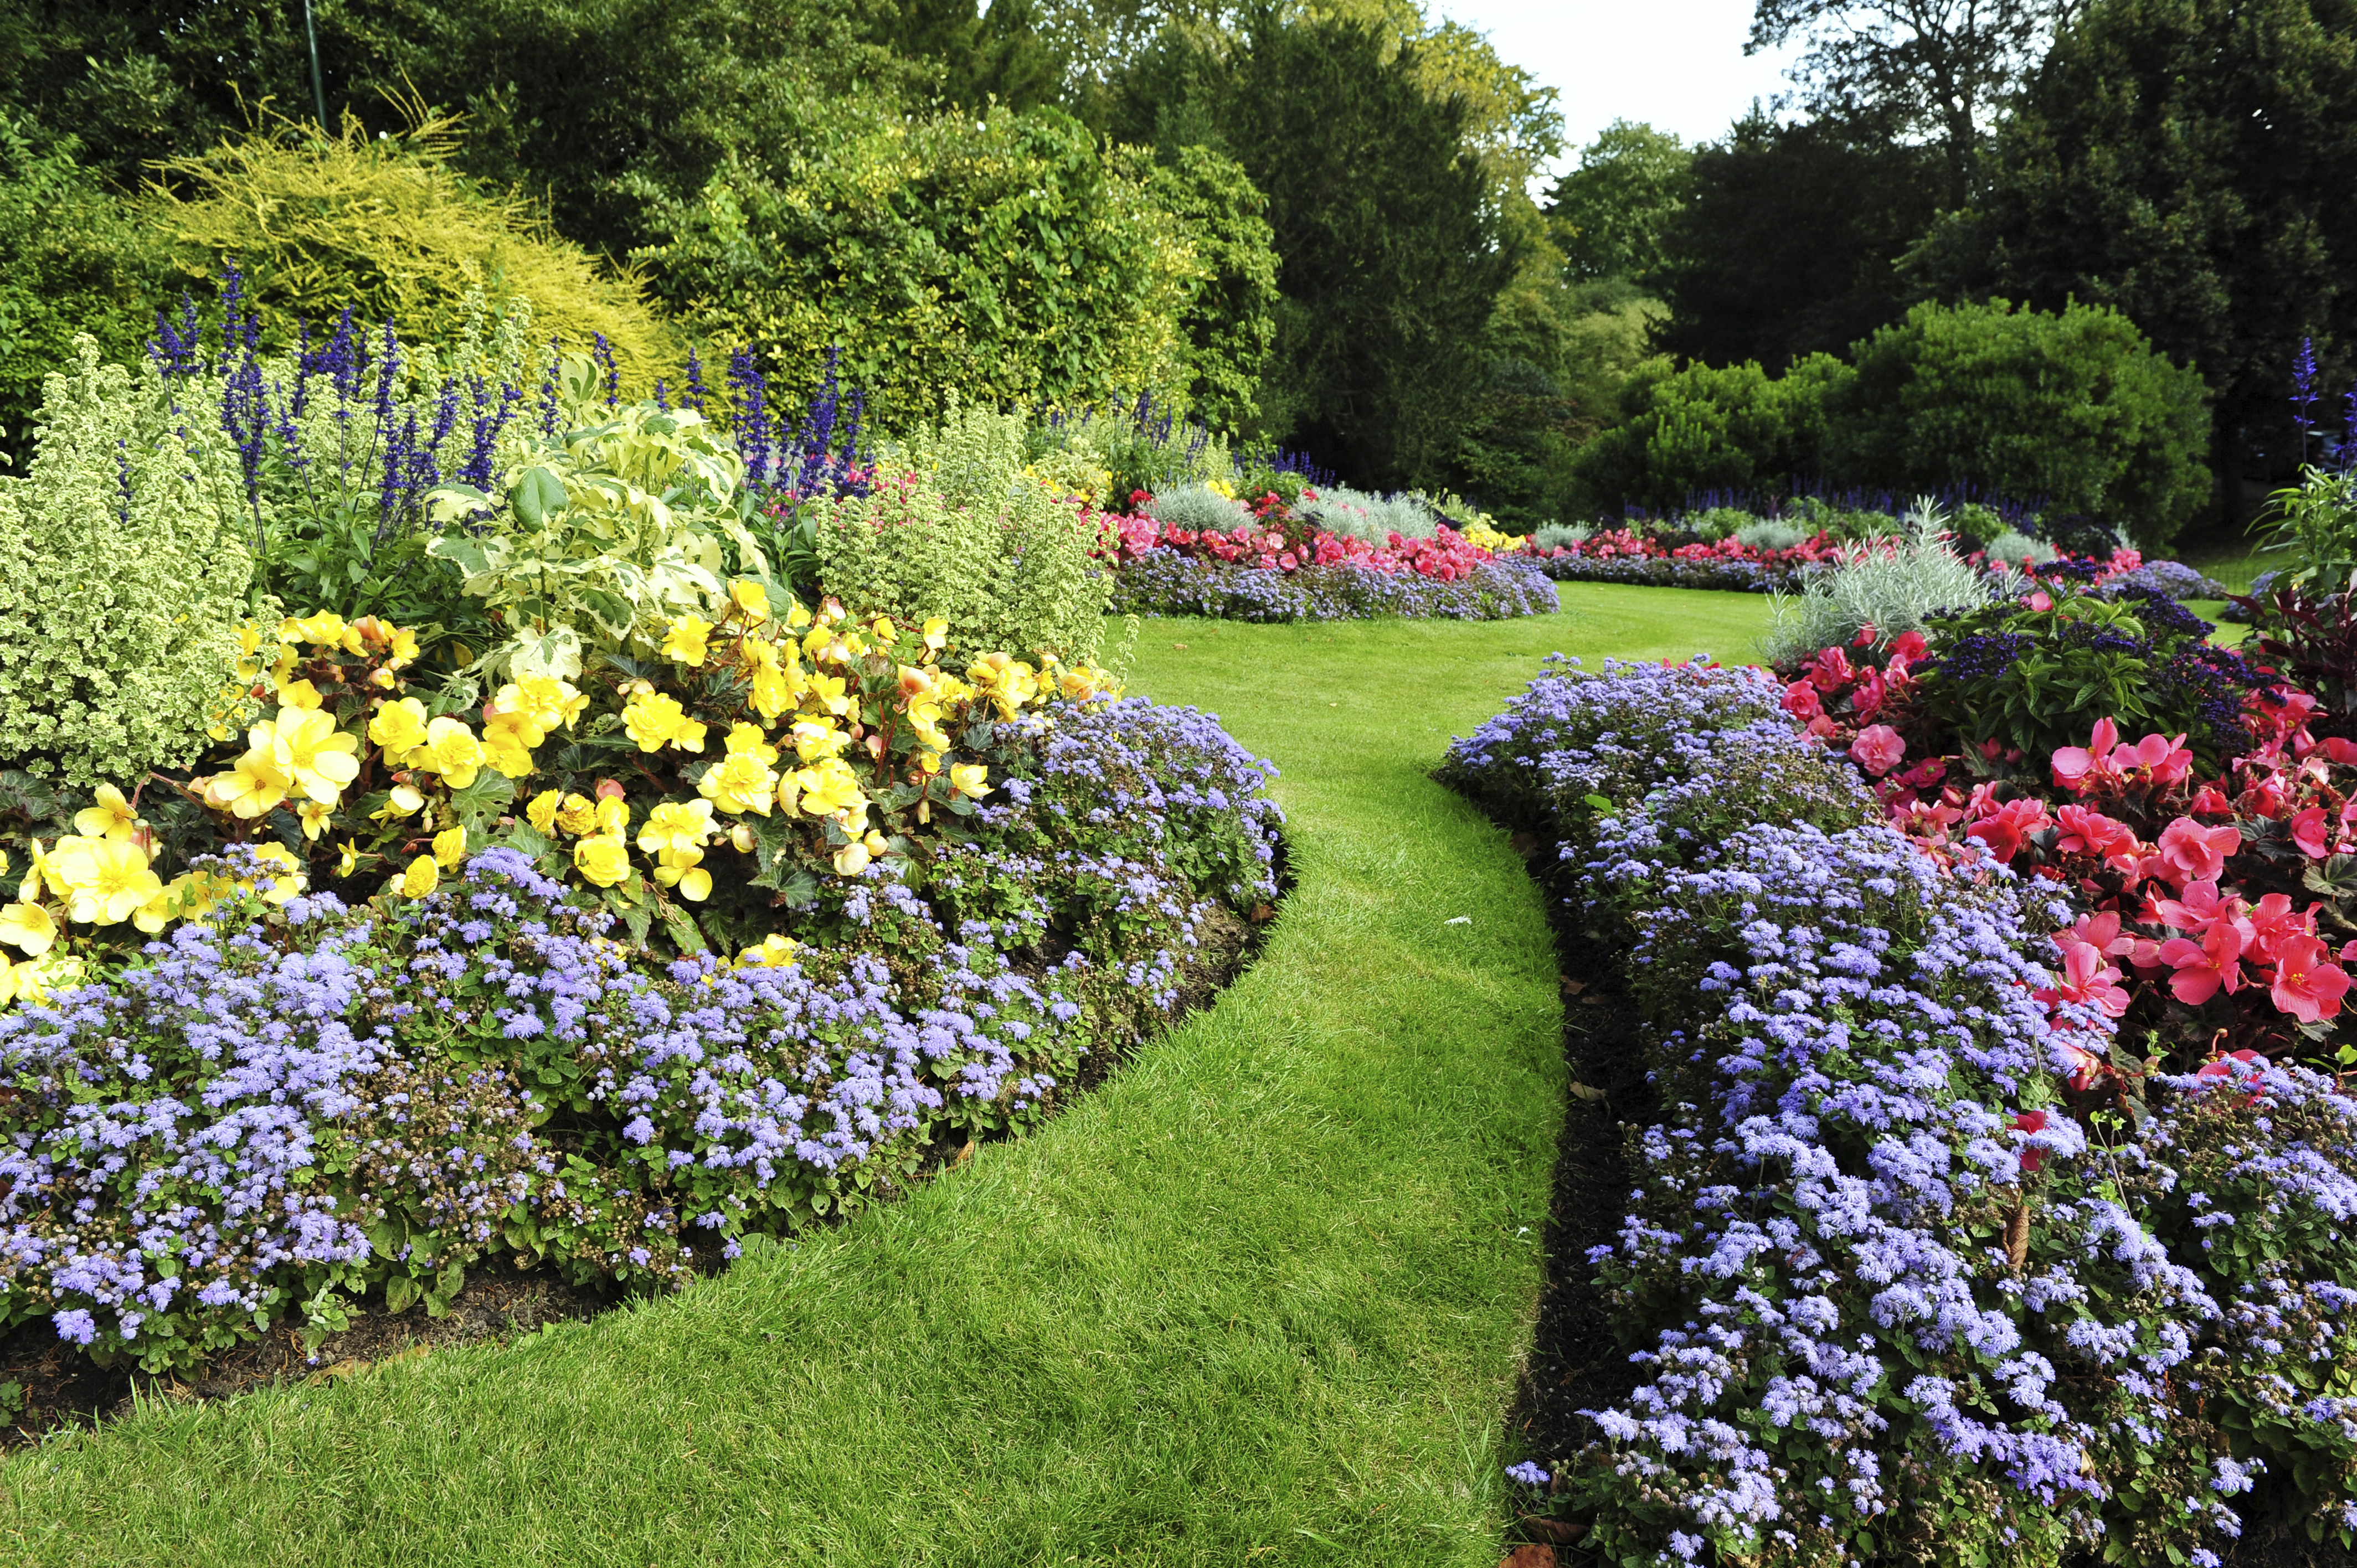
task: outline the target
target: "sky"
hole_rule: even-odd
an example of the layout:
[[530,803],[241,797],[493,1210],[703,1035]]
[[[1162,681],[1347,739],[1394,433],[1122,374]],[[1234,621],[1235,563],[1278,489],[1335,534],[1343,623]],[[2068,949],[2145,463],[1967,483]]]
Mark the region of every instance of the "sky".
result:
[[1557,90],[1569,149],[1562,167],[1577,163],[1577,151],[1616,118],[1645,122],[1694,142],[1717,137],[1758,99],[1768,100],[1790,86],[1783,74],[1792,51],[1746,57],[1743,50],[1753,10],[1750,0],[1427,0],[1427,15],[1451,19],[1488,34],[1500,57]]

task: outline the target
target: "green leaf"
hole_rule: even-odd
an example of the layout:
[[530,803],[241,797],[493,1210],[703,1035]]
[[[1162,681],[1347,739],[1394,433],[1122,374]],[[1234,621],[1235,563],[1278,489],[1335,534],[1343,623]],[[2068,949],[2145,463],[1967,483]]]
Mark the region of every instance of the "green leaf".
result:
[[699,952],[707,950],[707,945],[700,929],[690,914],[676,905],[666,903],[662,908],[662,918],[667,933],[677,947],[683,952]]
[[487,836],[495,819],[515,800],[515,782],[502,775],[485,768],[468,787],[452,792],[450,806],[475,842]]
[[563,511],[570,502],[564,482],[544,467],[535,466],[527,469],[518,479],[511,494],[511,504],[519,523],[527,530],[538,530],[550,513]]
[[416,1301],[421,1294],[421,1283],[416,1277],[404,1273],[396,1273],[387,1278],[385,1288],[388,1315],[399,1315]]

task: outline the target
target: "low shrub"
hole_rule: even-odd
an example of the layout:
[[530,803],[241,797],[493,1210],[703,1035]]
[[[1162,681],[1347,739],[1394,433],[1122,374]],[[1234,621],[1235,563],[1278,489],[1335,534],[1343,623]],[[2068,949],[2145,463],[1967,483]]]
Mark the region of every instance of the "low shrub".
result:
[[1100,530],[1092,510],[1027,472],[1024,415],[958,409],[881,457],[866,494],[806,500],[797,510],[813,518],[819,577],[832,594],[903,619],[945,618],[963,644],[1055,654],[1070,662],[1086,661],[1102,648],[1112,579],[1092,558]]
[[1290,570],[1152,549],[1123,562],[1110,607],[1114,613],[1200,617],[1261,622],[1322,621],[1383,615],[1473,620],[1555,613],[1559,602],[1552,583],[1534,564],[1512,556],[1475,563],[1452,577],[1372,567],[1347,559],[1327,564],[1307,563]]
[[1329,486],[1301,503],[1299,510],[1305,518],[1329,532],[1358,539],[1372,545],[1382,545],[1394,534],[1410,540],[1429,538],[1442,522],[1428,505],[1415,497],[1405,495],[1380,496],[1340,486]]
[[2112,1563],[2210,1564],[2254,1484],[2346,1546],[2357,1520],[2357,1378],[2350,1374],[2348,1206],[2357,1198],[2357,1108],[2321,1074],[2233,1058],[2145,1078],[2134,1108],[2074,1079],[2090,1055],[2123,1048],[2102,977],[2073,952],[2088,925],[2055,883],[1929,854],[1885,824],[1857,776],[1772,709],[1781,695],[1759,671],[1555,665],[1500,717],[1452,748],[1445,775],[1516,822],[1551,830],[1587,923],[1623,947],[1659,1118],[1628,1135],[1635,1185],[1620,1240],[1590,1257],[1643,1382],[1619,1408],[1593,1411],[1587,1446],[1516,1467],[1589,1528],[1583,1543],[1616,1563],[1715,1559],[1785,1565],[1870,1559],[2048,1563],[2094,1548]]

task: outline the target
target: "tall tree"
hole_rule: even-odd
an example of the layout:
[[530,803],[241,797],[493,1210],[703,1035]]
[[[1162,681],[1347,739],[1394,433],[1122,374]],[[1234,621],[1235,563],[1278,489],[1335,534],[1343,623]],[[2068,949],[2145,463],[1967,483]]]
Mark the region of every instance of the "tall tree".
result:
[[1720,366],[1757,360],[1773,371],[1814,352],[1839,353],[1871,330],[1900,317],[1921,290],[1897,265],[1940,209],[1942,177],[1937,150],[1891,140],[1881,129],[1827,119],[1781,126],[1757,109],[1719,144],[1706,145],[1694,156],[1690,199],[1666,220],[1660,242],[1662,263],[1643,279],[1670,306],[1670,318],[1655,334],[1663,349]]
[[1962,208],[1972,191],[1975,150],[2008,90],[2034,65],[2054,28],[2067,21],[2078,0],[1759,0],[1747,54],[1801,39],[1808,46],[1793,75],[1817,113],[1846,121],[1873,120],[1903,135],[1932,139],[1943,153],[1946,205]]
[[2314,337],[2329,376],[2344,385],[2357,363],[2357,210],[2342,194],[2349,169],[2357,166],[2357,4],[2350,0],[2102,0],[2060,38],[1999,143],[1990,188],[1977,213],[1948,229],[1930,252],[1952,293],[1964,296],[1994,289],[2052,308],[2072,297],[2120,308],[2168,355],[2199,368],[2213,394],[2213,469],[2230,481],[2224,498],[2230,515],[2244,516],[2251,500],[2233,479],[2281,475],[2298,454],[2287,398],[2291,361],[2303,337]]
[[1641,123],[1616,120],[1582,151],[1578,166],[1555,182],[1546,209],[1554,240],[1564,254],[1566,276],[1581,282],[1617,277],[1632,278],[1657,272],[1663,262],[1663,231],[1689,197],[1695,152],[1677,136]]
[[1467,145],[1468,106],[1461,97],[1437,98],[1424,86],[1419,49],[1341,20],[1289,21],[1268,6],[1249,16],[1241,39],[1222,52],[1174,31],[1134,64],[1122,81],[1117,134],[1150,135],[1168,153],[1172,138],[1201,142],[1237,159],[1268,200],[1267,215],[1280,263],[1277,339],[1262,388],[1263,433],[1290,439],[1361,485],[1442,484],[1452,478],[1457,437],[1481,381],[1483,337],[1495,302],[1515,268],[1516,252],[1502,240],[1495,188],[1479,150]]

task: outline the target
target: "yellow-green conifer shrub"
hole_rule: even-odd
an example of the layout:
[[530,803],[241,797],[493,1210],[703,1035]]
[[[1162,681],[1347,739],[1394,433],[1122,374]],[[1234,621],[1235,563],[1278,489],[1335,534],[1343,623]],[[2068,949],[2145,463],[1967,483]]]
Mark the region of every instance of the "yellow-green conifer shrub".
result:
[[203,377],[167,383],[149,366],[136,371],[102,362],[97,342],[85,334],[75,340],[76,363],[47,379],[29,470],[23,478],[0,478],[0,764],[79,786],[111,780],[129,789],[153,768],[189,763],[205,743],[209,711],[231,680],[254,566],[254,521],[233,446],[219,439],[219,392]]
[[816,532],[821,581],[843,604],[914,622],[937,615],[949,620],[958,648],[974,651],[1002,649],[1026,656],[1051,651],[1068,662],[1094,660],[1102,649],[1112,577],[1091,555],[1096,526],[1080,507],[1025,471],[1025,417],[952,408],[939,425],[920,428],[906,446],[886,455],[871,495],[820,503]]
[[421,117],[407,134],[373,139],[351,118],[339,136],[288,124],[224,142],[209,154],[163,164],[149,209],[178,247],[181,267],[193,278],[211,277],[226,260],[240,264],[273,341],[292,342],[296,321],[332,322],[348,304],[364,324],[390,318],[410,343],[457,342],[468,327],[470,292],[479,292],[495,316],[516,301],[527,302],[538,329],[581,351],[602,333],[615,353],[626,392],[644,394],[660,375],[676,378],[684,352],[668,325],[644,299],[636,275],[608,276],[591,254],[554,233],[535,206],[518,193],[489,190],[451,166],[458,137],[455,121]]

